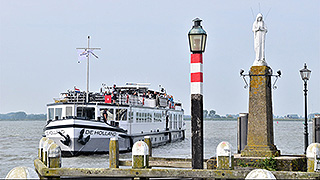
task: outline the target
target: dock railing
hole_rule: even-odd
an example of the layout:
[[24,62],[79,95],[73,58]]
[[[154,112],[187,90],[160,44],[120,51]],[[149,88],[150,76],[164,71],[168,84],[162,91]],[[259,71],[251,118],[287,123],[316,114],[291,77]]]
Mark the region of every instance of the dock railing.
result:
[[[144,141],[139,141],[134,144],[132,154],[132,160],[119,160],[119,146],[117,138],[111,138],[109,146],[109,168],[65,168],[61,166],[61,150],[59,146],[52,142],[48,147],[39,146],[39,157],[34,162],[35,168],[40,177],[53,178],[66,177],[70,178],[75,177],[82,177],[125,178],[138,178],[142,179],[155,178],[192,178],[223,179],[245,179],[252,169],[240,169],[236,170],[228,168],[224,169],[219,168],[217,169],[212,163],[214,159],[205,160],[204,169],[191,169],[191,159],[177,158],[166,158],[152,157],[152,145],[149,137],[146,136]],[[312,179],[320,177],[320,173],[314,172],[281,171],[272,171],[272,174],[278,179]],[[40,144],[43,144],[43,141],[48,141],[48,139],[42,139]],[[129,166],[132,168],[125,167],[123,166]]]

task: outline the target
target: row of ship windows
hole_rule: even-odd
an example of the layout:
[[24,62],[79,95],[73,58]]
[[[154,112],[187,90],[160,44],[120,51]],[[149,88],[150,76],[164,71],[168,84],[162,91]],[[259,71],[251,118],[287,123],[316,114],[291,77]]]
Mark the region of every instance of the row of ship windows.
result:
[[[153,119],[152,117],[152,113],[138,112],[136,112],[136,121],[137,123],[152,122],[152,118],[153,120],[153,122],[162,122],[163,120],[163,118],[162,113],[153,113],[154,117]],[[130,119],[133,120],[133,112],[130,112],[129,115]]]
[[[159,137],[159,141],[167,140],[169,138],[165,136],[161,136],[163,137]],[[156,136],[155,138],[151,137],[151,141],[154,142],[158,141],[157,140]],[[144,141],[144,139],[140,139],[139,141]]]
[[[103,112],[105,111],[107,119],[107,120],[126,121],[129,117],[129,120],[133,121],[133,117],[134,113],[133,112],[129,112],[127,118],[127,109],[115,109],[109,108],[111,109],[100,109],[100,115],[102,119],[104,116]],[[166,116],[162,113],[156,113],[140,112],[136,112],[136,122],[139,123],[157,122],[161,122],[165,121]],[[82,117],[88,119],[95,119],[95,108],[85,107],[77,107],[77,117]],[[62,114],[62,108],[48,108],[48,118],[49,120],[58,119],[63,119],[64,116]],[[177,127],[177,123],[179,123],[179,127],[183,126],[182,125],[182,115],[180,114],[169,114],[168,118],[172,120],[175,127]],[[65,117],[69,117],[72,116],[72,107],[66,107],[65,112]],[[168,126],[172,127],[171,122]]]
[[[173,139],[180,138],[182,137],[182,134],[180,133],[176,135],[173,135]],[[166,136],[161,136],[163,137],[159,137],[159,141],[167,140],[169,138]],[[157,137],[153,138],[154,137],[151,137],[151,141],[154,142],[158,141],[157,140]],[[141,141],[145,141],[142,139],[138,140]]]

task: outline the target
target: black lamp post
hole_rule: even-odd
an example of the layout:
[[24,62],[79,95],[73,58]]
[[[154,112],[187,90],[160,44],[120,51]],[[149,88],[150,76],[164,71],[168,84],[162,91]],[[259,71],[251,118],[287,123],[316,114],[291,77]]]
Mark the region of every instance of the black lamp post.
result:
[[302,79],[304,82],[304,88],[303,92],[304,90],[305,102],[305,125],[304,123],[305,131],[304,135],[305,145],[305,152],[304,152],[306,155],[306,151],[308,146],[308,130],[307,113],[307,90],[308,92],[307,87],[307,82],[310,78],[311,70],[307,69],[307,66],[305,62],[304,67],[304,68],[300,70],[300,74]]
[[203,61],[202,54],[205,50],[206,40],[207,36],[206,32],[202,28],[201,23],[202,19],[197,18],[193,20],[194,25],[188,34],[190,50],[192,52],[191,57],[191,70],[190,68],[191,74],[191,121],[192,143],[192,169],[203,169],[203,94],[203,74],[202,69]]

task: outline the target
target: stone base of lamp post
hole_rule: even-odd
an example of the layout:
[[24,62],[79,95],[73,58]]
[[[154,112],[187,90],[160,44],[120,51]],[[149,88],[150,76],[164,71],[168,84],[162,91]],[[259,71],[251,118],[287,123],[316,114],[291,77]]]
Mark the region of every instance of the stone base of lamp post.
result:
[[271,68],[267,66],[252,66],[250,70],[250,79],[249,102],[248,130],[247,139],[247,144],[245,148],[241,152],[241,156],[248,157],[264,157],[279,156],[280,152],[274,144],[273,121],[271,83]]
[[280,150],[277,150],[276,146],[274,145],[258,145],[256,146],[252,145],[247,145],[243,151],[241,151],[241,156],[244,157],[276,157],[280,156]]

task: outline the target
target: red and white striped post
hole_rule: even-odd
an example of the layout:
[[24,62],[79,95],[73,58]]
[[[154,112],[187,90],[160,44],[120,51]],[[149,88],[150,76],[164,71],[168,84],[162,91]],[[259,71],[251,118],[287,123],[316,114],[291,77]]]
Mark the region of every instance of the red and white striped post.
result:
[[191,72],[191,121],[192,143],[192,169],[203,169],[203,144],[204,146],[203,139],[203,59],[202,54],[205,49],[206,39],[207,35],[200,24],[202,20],[198,18],[193,19],[194,25],[188,34],[189,38],[190,51],[192,52],[191,57],[190,74]]
[[203,94],[203,62],[202,53],[194,53],[192,54],[191,55],[191,64],[190,68],[191,78],[191,94]]

